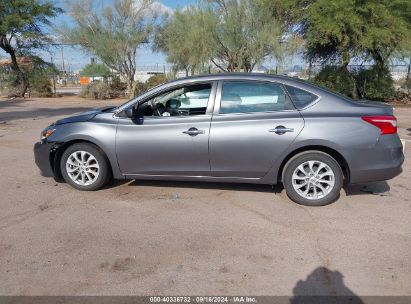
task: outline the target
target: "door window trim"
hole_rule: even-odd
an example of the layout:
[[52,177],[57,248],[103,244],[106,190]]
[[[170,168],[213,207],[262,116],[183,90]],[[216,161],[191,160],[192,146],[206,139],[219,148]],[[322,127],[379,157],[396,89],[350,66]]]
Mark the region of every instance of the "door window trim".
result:
[[188,116],[145,116],[144,119],[161,119],[176,118],[181,119],[199,117],[203,117],[212,116],[215,104],[218,81],[212,80],[214,81],[202,81],[175,85],[156,92],[152,94],[141,100],[139,100],[129,105],[113,115],[114,118],[123,119],[131,119],[127,117],[117,116],[122,112],[128,108],[136,105],[136,103],[141,104],[145,103],[152,99],[157,97],[163,94],[180,88],[187,87],[204,84],[210,84],[211,86],[210,94],[207,102],[207,106],[205,114],[196,115]]
[[[277,81],[272,81],[253,79],[225,79],[223,80],[219,80],[218,82],[215,99],[214,106],[213,116],[228,116],[249,115],[277,113],[284,112],[298,112],[291,98],[288,93],[283,84]],[[294,109],[274,111],[265,111],[249,112],[227,113],[220,113],[221,105],[221,100],[223,85],[224,82],[251,82],[270,85],[275,85],[280,86],[283,91],[285,95],[290,101],[291,104]]]

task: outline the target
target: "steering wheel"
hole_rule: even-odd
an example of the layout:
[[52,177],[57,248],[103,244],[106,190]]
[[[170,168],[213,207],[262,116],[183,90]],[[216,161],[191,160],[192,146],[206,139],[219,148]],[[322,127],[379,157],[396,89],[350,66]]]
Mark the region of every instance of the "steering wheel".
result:
[[152,103],[152,107],[156,115],[161,116],[162,116],[162,115],[165,111],[166,110],[165,106],[161,103],[157,103],[157,104]]

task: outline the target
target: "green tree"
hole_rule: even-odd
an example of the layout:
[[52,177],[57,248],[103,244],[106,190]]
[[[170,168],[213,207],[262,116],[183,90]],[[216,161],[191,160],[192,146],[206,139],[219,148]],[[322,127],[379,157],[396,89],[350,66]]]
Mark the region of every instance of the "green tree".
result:
[[102,64],[94,63],[89,63],[91,64],[87,64],[80,72],[81,77],[82,76],[91,77],[106,77],[110,75],[110,70],[106,65]]
[[202,0],[198,4],[189,6],[186,10],[175,13],[165,25],[157,45],[167,54],[169,61],[182,68],[201,68],[210,61],[219,69],[226,72],[241,71],[252,71],[255,66],[260,63],[268,56],[281,57],[284,53],[286,45],[281,28],[273,17],[266,12],[260,4],[252,0]]
[[185,70],[187,77],[190,71],[193,73],[202,66],[208,62],[209,58],[208,52],[209,47],[205,38],[204,35],[207,35],[204,28],[200,26],[200,22],[193,22],[193,15],[198,14],[189,7],[186,11],[176,11],[171,18],[168,18],[161,26],[157,26],[155,34],[154,45],[155,50],[164,52],[167,56],[167,61],[173,64],[175,70]]
[[114,4],[105,6],[103,11],[98,10],[96,4],[93,0],[87,0],[83,1],[79,1],[69,4],[69,9],[70,15],[74,21],[74,26],[70,27],[66,25],[61,27],[58,31],[63,41],[68,43],[80,45],[83,49],[99,58],[105,65],[121,73],[127,80],[128,90],[130,97],[134,97],[134,87],[136,84],[134,78],[136,71],[136,59],[138,47],[147,40],[152,31],[154,20],[156,16],[151,11],[152,0],[142,0],[138,2],[131,0],[114,0]]
[[9,54],[11,61],[11,67],[16,75],[21,86],[18,95],[24,97],[27,90],[28,84],[27,76],[19,66],[17,56],[30,54],[35,49],[42,48],[49,44],[50,40],[44,32],[44,26],[50,24],[50,18],[54,17],[59,13],[63,11],[48,0],[2,0],[0,3],[0,48]]
[[[354,59],[366,61],[372,60],[381,70],[385,70],[388,60],[400,52],[408,49],[411,37],[406,20],[411,20],[409,5],[409,0],[385,0],[379,1],[369,0],[273,0],[257,0],[263,2],[274,17],[279,16],[286,19],[290,24],[289,29],[298,33],[305,39],[306,57],[311,62],[318,61],[332,63],[337,63],[342,67],[341,72],[352,78],[354,77],[348,70],[349,63]],[[359,96],[355,81],[352,81],[353,85],[351,95],[355,98]],[[275,6],[280,5],[281,9]]]

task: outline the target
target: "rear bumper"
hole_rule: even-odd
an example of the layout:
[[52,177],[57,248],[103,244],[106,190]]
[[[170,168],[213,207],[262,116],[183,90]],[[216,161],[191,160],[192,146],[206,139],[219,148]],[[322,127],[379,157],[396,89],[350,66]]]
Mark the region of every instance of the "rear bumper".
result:
[[36,164],[40,170],[42,176],[49,177],[54,177],[54,173],[53,168],[51,164],[50,158],[52,149],[53,149],[54,144],[52,143],[45,143],[37,142],[34,146],[33,151],[34,149],[34,155]]
[[401,142],[397,135],[385,135],[381,137],[374,148],[366,151],[362,151],[353,156],[351,170],[350,183],[356,183],[380,181],[388,180],[393,178],[402,172],[402,165],[404,161],[403,147]]
[[399,174],[403,172],[401,164],[400,166],[386,168],[384,169],[373,169],[367,170],[357,171],[355,175],[351,177],[350,183],[352,184],[370,182],[383,181],[391,179],[399,175]]

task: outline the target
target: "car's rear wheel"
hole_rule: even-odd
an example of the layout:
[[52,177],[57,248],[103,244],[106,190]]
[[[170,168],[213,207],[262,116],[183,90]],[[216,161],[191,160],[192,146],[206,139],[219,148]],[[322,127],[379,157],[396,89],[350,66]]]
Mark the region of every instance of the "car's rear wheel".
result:
[[86,143],[79,143],[68,147],[64,152],[62,156],[60,166],[63,177],[66,182],[78,190],[89,191],[96,190],[105,185],[110,178],[111,174],[107,158],[105,156],[96,146]]
[[343,173],[341,168],[334,158],[325,153],[317,151],[308,151],[297,155],[290,159],[285,168],[283,179],[283,184],[289,197],[296,203],[308,206],[323,206],[332,203],[339,197],[340,191],[343,185]]

